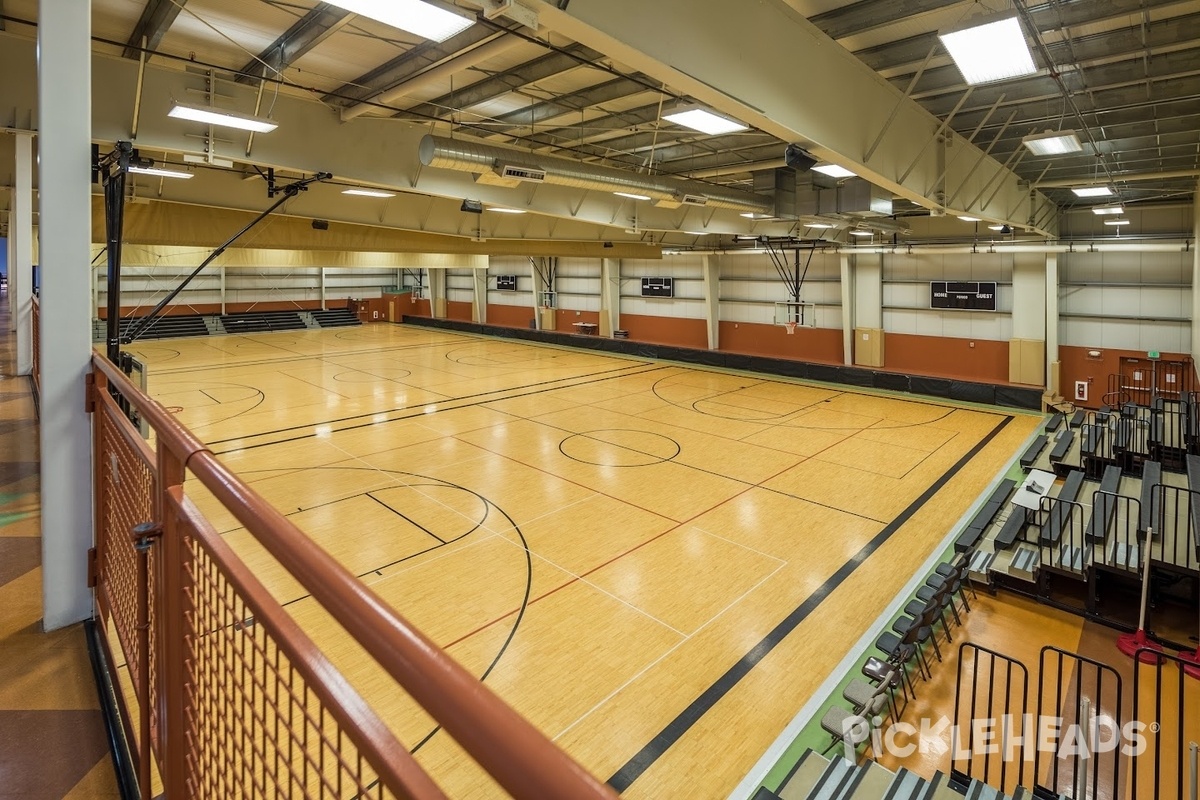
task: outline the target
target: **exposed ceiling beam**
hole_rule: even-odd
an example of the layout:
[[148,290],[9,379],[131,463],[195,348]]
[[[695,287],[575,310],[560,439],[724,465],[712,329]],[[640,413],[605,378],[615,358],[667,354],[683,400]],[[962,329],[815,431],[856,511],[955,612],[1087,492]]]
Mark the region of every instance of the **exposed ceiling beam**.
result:
[[252,82],[254,76],[261,75],[266,64],[271,75],[280,73],[350,21],[355,16],[344,9],[322,2],[298,20],[274,42],[242,67],[237,78],[239,82]]
[[434,66],[452,58],[460,52],[474,47],[494,37],[496,32],[483,26],[475,25],[441,43],[424,42],[368,72],[341,86],[333,94],[325,96],[324,101],[332,105],[348,106],[364,101],[408,80]]
[[616,78],[573,93],[558,96],[553,99],[534,104],[526,108],[496,117],[493,121],[501,123],[510,123],[513,127],[534,126],[551,119],[578,112],[608,102],[646,92],[644,84],[625,78]]
[[[1200,175],[1200,168],[1158,172],[1132,173],[1120,176],[1119,180],[1123,182],[1142,182],[1191,177]],[[1060,181],[1038,182],[1035,188],[1063,188],[1078,185],[1075,181],[1066,180]]]
[[579,45],[568,47],[569,53],[553,52],[425,103],[421,103],[409,110],[419,114],[442,117],[448,116],[451,110],[470,108],[550,77],[582,66],[583,62],[602,59],[601,52]]
[[157,49],[162,39],[185,5],[188,0],[147,0],[140,18],[123,51],[123,56],[132,59],[138,59],[143,46],[152,51]]
[[912,16],[937,10],[958,4],[961,0],[892,0],[882,3],[872,0],[862,0],[812,17],[810,21],[833,39],[840,39],[852,34],[883,27]]

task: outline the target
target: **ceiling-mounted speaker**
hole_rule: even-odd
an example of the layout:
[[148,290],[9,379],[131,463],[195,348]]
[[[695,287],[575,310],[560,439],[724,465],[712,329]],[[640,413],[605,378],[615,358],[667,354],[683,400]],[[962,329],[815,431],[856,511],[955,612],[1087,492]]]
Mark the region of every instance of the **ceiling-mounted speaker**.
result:
[[800,146],[794,143],[788,145],[785,150],[784,155],[785,164],[789,167],[801,172],[809,171],[817,162],[817,159],[812,156]]

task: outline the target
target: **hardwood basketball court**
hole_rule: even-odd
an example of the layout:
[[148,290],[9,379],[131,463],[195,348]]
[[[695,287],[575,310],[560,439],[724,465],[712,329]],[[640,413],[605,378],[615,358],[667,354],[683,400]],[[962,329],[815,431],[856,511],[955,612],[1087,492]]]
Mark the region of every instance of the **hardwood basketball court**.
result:
[[[392,325],[137,343],[128,349],[149,366],[149,391],[279,509],[587,767],[630,797],[726,797],[1040,421],[1039,416],[619,356]],[[201,502],[205,513],[374,705],[452,797],[495,797],[501,791],[387,679],[216,503]]]

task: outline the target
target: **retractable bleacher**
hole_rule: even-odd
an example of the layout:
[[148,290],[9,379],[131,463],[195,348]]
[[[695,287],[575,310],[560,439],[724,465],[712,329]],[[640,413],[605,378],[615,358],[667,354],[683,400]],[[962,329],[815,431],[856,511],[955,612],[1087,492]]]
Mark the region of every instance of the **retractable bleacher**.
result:
[[1122,476],[1121,469],[1115,465],[1110,465],[1105,469],[1098,492],[1109,493],[1096,495],[1085,536],[1086,540],[1093,543],[1100,543],[1104,541],[1112,525],[1117,505],[1116,500],[1107,494],[1114,495],[1118,493]]
[[1009,479],[1004,479],[962,532],[954,544],[955,551],[961,553],[966,552],[973,548],[983,536],[984,531],[990,526],[998,513],[1008,499],[1016,485],[1016,481]]
[[1039,541],[1042,545],[1056,544],[1061,536],[1063,527],[1072,514],[1072,506],[1068,504],[1075,501],[1085,478],[1083,471],[1073,469],[1068,475],[1056,498],[1059,502],[1055,503],[1041,529]]
[[1141,488],[1139,497],[1140,505],[1140,516],[1138,532],[1143,535],[1153,524],[1153,500],[1156,486],[1160,484],[1162,480],[1160,463],[1156,461],[1146,461],[1143,465]]

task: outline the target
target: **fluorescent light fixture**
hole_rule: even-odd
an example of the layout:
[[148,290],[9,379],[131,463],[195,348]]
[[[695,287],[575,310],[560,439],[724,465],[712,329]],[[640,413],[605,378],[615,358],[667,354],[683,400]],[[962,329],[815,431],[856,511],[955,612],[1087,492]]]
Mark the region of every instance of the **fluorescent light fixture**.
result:
[[380,198],[390,198],[396,195],[393,193],[379,190],[359,189],[348,189],[343,191],[342,194],[347,195]]
[[1125,210],[1122,205],[1111,205],[1109,206],[1100,206],[1092,208],[1092,213],[1099,216],[1118,215],[1123,214]]
[[987,229],[994,231],[999,232],[1003,231],[1006,226],[1004,225],[989,225]]
[[199,106],[175,102],[167,115],[171,117],[226,127],[230,127],[260,133],[269,133],[278,127],[276,123],[268,119],[210,107]]
[[526,210],[498,207],[490,207],[488,210],[498,213],[517,215],[525,214]]
[[867,230],[851,230],[848,235],[859,237],[873,237],[875,232]]
[[131,173],[150,175],[160,177],[186,179],[190,179],[194,177],[193,173],[189,172],[153,167],[146,167],[130,166],[128,170]]
[[812,167],[813,171],[819,172],[828,176],[839,179],[843,178],[856,177],[856,173],[837,165],[833,164],[825,164]]
[[701,236],[708,235],[708,232],[686,231],[684,232],[690,235]]
[[652,198],[645,195],[616,191],[618,192],[613,192],[614,195],[635,200],[649,200]]
[[966,222],[979,222],[982,220],[976,217],[965,215],[959,215],[958,218],[959,219]]
[[822,229],[831,229],[836,227],[835,225],[827,223],[815,222],[813,223],[806,223],[805,226],[809,228]]
[[1027,136],[1022,139],[1022,143],[1034,156],[1051,156],[1082,151],[1082,145],[1076,133],[1072,130],[1055,132],[1051,131]]
[[1122,218],[1114,219],[1105,220],[1103,224],[1110,226],[1125,226],[1130,224],[1130,220]]
[[664,114],[664,118],[676,124],[696,130],[709,135],[716,135],[725,134],[748,130],[748,126],[740,122],[724,117],[706,109],[695,105],[683,105],[675,108]]
[[441,42],[465,30],[475,23],[475,19],[460,13],[445,5],[424,0],[330,0],[330,4],[436,42]]
[[1087,187],[1073,188],[1072,190],[1077,197],[1084,198],[1110,196],[1114,193],[1111,188],[1106,186],[1095,186],[1091,187]]
[[745,212],[740,214],[741,217],[748,219],[760,219],[765,218],[765,216],[751,212]]
[[939,31],[938,35],[967,83],[972,85],[1013,78],[1031,74],[1037,71],[1027,42],[1019,22],[1017,12],[1013,11],[975,18],[953,28]]

